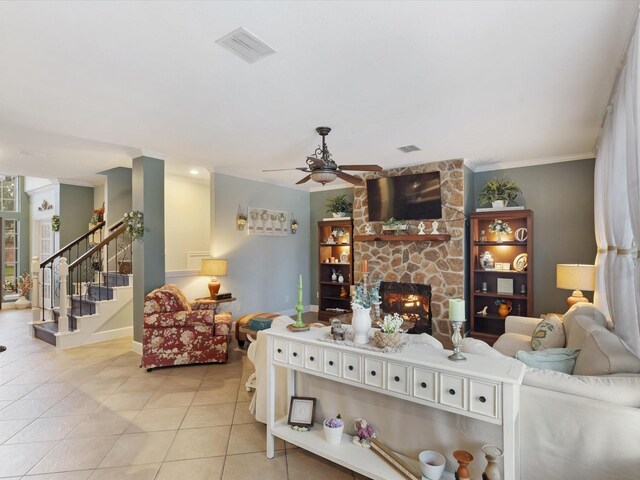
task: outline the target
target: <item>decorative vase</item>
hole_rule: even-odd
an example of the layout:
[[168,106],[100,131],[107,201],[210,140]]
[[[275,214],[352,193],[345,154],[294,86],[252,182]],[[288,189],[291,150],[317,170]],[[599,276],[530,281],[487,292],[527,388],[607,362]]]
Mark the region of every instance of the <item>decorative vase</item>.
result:
[[460,450],[453,451],[453,457],[455,458],[459,465],[458,469],[456,471],[456,478],[460,480],[470,480],[470,474],[468,468],[469,463],[473,460],[473,456],[468,452]]
[[337,281],[340,283],[344,283],[344,278],[342,274],[341,273],[338,277]]
[[332,214],[334,218],[341,218],[346,216],[345,212],[339,212],[337,213],[333,212]]
[[358,344],[369,344],[369,332],[371,328],[371,323],[370,308],[354,307],[351,324],[355,337],[354,342]]
[[387,347],[394,348],[400,346],[401,342],[401,332],[390,333],[386,333],[378,330],[374,334],[373,341],[374,345],[379,348],[383,348]]
[[492,207],[495,208],[505,208],[506,206],[506,201],[504,200],[495,200],[497,201],[492,201]]
[[323,423],[325,438],[328,444],[337,445],[341,444],[343,430],[345,425],[338,427],[330,427]]
[[14,304],[16,309],[24,309],[30,307],[30,302],[25,296],[21,295],[20,295],[18,299]]
[[488,463],[482,476],[483,480],[501,480],[498,464],[503,455],[503,451],[499,447],[491,445],[485,445],[481,447],[483,452]]
[[503,243],[502,232],[497,232],[497,238],[496,243]]
[[498,313],[501,317],[505,317],[511,312],[512,308],[512,307],[508,305],[503,303],[498,307]]
[[335,282],[337,280],[337,276],[336,272],[333,272],[331,278],[331,280]]

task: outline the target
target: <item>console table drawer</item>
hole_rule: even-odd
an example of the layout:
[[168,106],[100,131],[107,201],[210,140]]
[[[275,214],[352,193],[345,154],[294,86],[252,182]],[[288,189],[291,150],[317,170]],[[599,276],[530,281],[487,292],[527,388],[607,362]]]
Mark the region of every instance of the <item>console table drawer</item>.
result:
[[426,370],[418,368],[413,368],[413,396],[417,398],[434,402],[437,402],[437,376],[436,372],[430,370]]
[[334,376],[339,377],[340,375],[340,353],[334,350],[324,349],[323,355],[324,355],[323,363],[324,367],[324,373]]
[[500,418],[500,407],[499,403],[500,395],[500,385],[476,380],[470,380],[469,410],[472,412],[496,418]]
[[382,388],[384,388],[384,362],[381,360],[370,358],[365,357],[365,365],[364,369],[365,373],[364,378],[364,383],[371,386]]
[[318,347],[309,345],[305,345],[305,368],[311,370],[317,371],[321,371],[321,367],[322,365],[320,355],[321,357],[321,349]]
[[273,353],[275,361],[286,363],[287,361],[287,356],[286,341],[281,339],[276,338],[273,343],[274,347],[274,351]]
[[387,390],[402,394],[409,395],[410,383],[409,379],[410,371],[408,366],[389,362],[387,365]]
[[361,375],[361,356],[347,353],[343,353],[342,362],[342,375],[345,379],[360,383],[362,382]]
[[448,374],[444,374],[440,373],[440,390],[439,401],[441,404],[460,409],[466,409],[466,404],[465,400],[466,392],[466,378]]
[[295,342],[288,342],[288,363],[294,365],[302,367],[304,364],[304,347],[302,344]]

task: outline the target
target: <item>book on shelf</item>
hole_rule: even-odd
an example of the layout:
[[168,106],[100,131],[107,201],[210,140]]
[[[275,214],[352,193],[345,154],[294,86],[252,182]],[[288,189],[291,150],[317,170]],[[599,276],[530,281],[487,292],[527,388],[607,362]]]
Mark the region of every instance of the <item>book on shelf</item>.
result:
[[233,298],[231,292],[222,292],[224,293],[219,293],[214,295],[214,300],[220,300]]

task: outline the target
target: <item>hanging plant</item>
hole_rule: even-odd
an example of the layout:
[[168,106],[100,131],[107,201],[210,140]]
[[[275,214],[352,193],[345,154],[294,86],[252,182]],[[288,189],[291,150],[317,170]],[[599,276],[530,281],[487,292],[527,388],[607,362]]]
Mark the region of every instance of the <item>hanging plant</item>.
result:
[[60,217],[57,215],[53,215],[51,219],[51,228],[53,232],[58,232],[60,229]]
[[139,211],[132,211],[124,214],[124,224],[126,228],[126,232],[131,236],[132,240],[135,240],[143,237],[144,233],[143,213]]

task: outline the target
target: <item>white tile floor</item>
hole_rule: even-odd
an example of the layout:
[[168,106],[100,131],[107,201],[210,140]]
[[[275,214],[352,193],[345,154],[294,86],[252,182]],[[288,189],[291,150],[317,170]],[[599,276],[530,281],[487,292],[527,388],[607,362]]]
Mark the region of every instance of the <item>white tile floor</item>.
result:
[[64,351],[60,351],[48,344],[29,337],[27,325],[31,311],[3,310],[0,314],[0,344],[7,346],[7,351],[0,353],[0,478],[56,480],[111,480],[115,479],[156,480],[222,480],[242,479],[279,480],[350,479],[363,477],[281,441],[276,443],[277,453],[271,461],[265,457],[265,429],[248,411],[250,398],[243,385],[254,368],[243,350],[233,348],[227,364],[160,369],[149,373],[139,367],[139,356],[130,351],[131,339],[122,339]]

